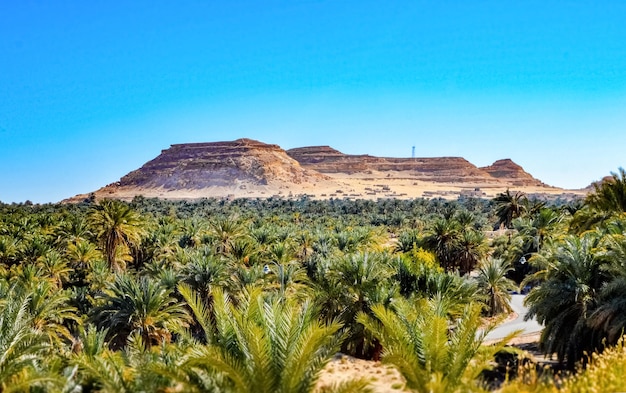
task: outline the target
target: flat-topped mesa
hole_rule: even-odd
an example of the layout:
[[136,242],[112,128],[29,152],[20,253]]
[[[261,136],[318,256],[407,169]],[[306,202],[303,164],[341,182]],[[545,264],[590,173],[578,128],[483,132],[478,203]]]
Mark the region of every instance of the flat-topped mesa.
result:
[[546,186],[545,184],[528,173],[519,165],[514,162],[510,159],[502,159],[494,162],[492,165],[479,168],[494,177],[505,181],[513,186]]
[[240,139],[230,142],[176,144],[161,152],[159,156],[143,165],[140,169],[134,171],[121,178],[116,187],[128,187],[176,189],[201,189],[209,187],[228,187],[243,183],[250,185],[266,185],[273,182],[298,184],[326,180],[325,176],[304,169],[277,145],[272,145],[249,139]]
[[463,158],[457,157],[409,158],[398,158],[378,157],[367,155],[348,155],[326,146],[315,146],[287,150],[287,153],[304,167],[328,174],[353,174],[362,173],[367,174],[373,171],[384,172],[397,172],[406,174],[415,180],[449,183],[463,182],[478,183],[498,183],[498,181]]
[[[129,200],[138,195],[171,199],[194,199],[206,197],[233,198],[299,197],[304,196],[315,198],[404,198],[442,196],[450,199],[469,190],[479,196],[491,195],[512,188],[544,192],[555,192],[561,190],[548,187],[527,173],[518,165],[507,159],[497,161],[491,166],[479,168],[461,157],[395,158],[345,154],[328,146],[318,146],[297,148],[286,151],[279,146],[250,139],[239,139],[228,142],[174,144],[140,168],[125,175],[117,182],[96,190],[93,194],[96,198],[116,198]],[[82,194],[66,200],[76,202],[84,201],[90,195]]]

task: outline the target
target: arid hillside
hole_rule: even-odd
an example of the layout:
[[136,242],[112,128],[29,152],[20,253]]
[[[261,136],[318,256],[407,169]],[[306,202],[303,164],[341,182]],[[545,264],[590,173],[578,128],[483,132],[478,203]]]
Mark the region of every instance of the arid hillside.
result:
[[[461,195],[483,197],[490,197],[509,188],[526,192],[556,195],[576,193],[545,185],[509,159],[499,160],[490,166],[479,168],[461,157],[409,158],[388,158],[365,155],[346,155],[328,146],[303,147],[285,151],[280,146],[247,139],[240,139],[229,142],[174,144],[140,168],[125,175],[117,182],[93,192],[97,198],[132,199],[136,195],[174,199],[193,199],[205,197],[250,198],[282,197],[293,198],[306,195],[313,198],[400,198],[433,197],[455,198]],[[86,198],[88,194],[80,194],[69,201],[78,201]]]

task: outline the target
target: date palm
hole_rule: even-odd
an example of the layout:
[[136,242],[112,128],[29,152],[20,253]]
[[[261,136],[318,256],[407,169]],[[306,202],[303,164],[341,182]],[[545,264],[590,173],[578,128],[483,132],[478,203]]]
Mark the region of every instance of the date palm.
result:
[[229,272],[229,267],[226,261],[212,255],[205,255],[199,252],[194,252],[189,254],[188,261],[181,270],[182,281],[191,287],[195,291],[199,293],[205,300],[209,298],[212,290],[215,286],[222,287],[226,285]]
[[244,226],[240,223],[236,217],[218,217],[211,221],[209,224],[208,234],[215,240],[216,253],[220,255],[226,255],[230,252],[232,245],[235,240],[244,236],[245,232]]
[[571,236],[564,239],[563,243],[554,249],[553,254],[548,257],[549,266],[541,274],[544,281],[530,292],[525,301],[529,308],[527,318],[537,317],[537,320],[545,326],[540,339],[541,350],[549,354],[556,353],[560,362],[566,361],[570,368],[582,357],[585,351],[594,350],[600,343],[594,339],[594,333],[588,324],[588,318],[596,308],[598,294],[609,278],[601,260],[595,253],[599,240],[595,233],[588,233],[581,237]]
[[48,277],[51,282],[59,289],[63,288],[63,284],[67,282],[70,276],[73,272],[72,268],[68,266],[67,260],[56,250],[51,250],[38,260],[38,265],[44,275]]
[[424,248],[435,253],[441,266],[447,270],[453,270],[455,266],[455,253],[457,249],[457,243],[461,232],[459,223],[452,219],[439,218],[433,222],[426,232],[423,242]]
[[516,288],[515,283],[506,277],[507,273],[513,270],[508,262],[498,259],[490,258],[483,261],[479,266],[477,280],[480,293],[485,297],[489,316],[493,316],[502,313],[507,313],[511,312],[510,301],[511,297],[508,291]]
[[597,307],[589,319],[589,324],[594,328],[601,331],[606,338],[608,344],[615,345],[626,330],[626,231],[618,226],[612,228],[615,233],[609,234],[603,237],[603,244],[606,250],[601,257],[606,261],[605,271],[611,276],[610,281],[601,288],[597,301]]
[[116,272],[121,271],[124,258],[124,255],[119,255],[120,250],[129,249],[140,244],[143,233],[144,235],[143,222],[138,213],[131,209],[129,205],[119,201],[105,199],[93,208],[89,216],[89,221],[100,244],[111,269]]
[[146,277],[136,278],[129,275],[118,275],[113,283],[98,297],[101,304],[93,310],[92,317],[98,323],[100,327],[108,329],[113,339],[112,347],[123,347],[131,334],[136,333],[141,337],[147,347],[157,344],[170,341],[172,332],[181,330],[187,326],[190,321],[190,317],[183,305],[174,298],[169,290],[159,283],[153,281]]
[[501,193],[496,196],[493,201],[496,203],[496,214],[498,218],[498,224],[506,228],[511,228],[512,220],[521,216],[528,210],[528,200],[523,192],[517,192],[512,194],[508,188],[505,193]]
[[26,391],[32,386],[36,386],[42,383],[41,367],[45,357],[49,355],[50,345],[43,333],[35,328],[33,324],[33,316],[28,312],[31,300],[28,292],[14,286],[3,292],[3,298],[0,302],[0,390],[4,392],[15,391]]
[[14,237],[6,235],[0,235],[0,263],[9,266],[13,264],[17,261],[18,249],[19,245],[18,241]]
[[485,235],[481,232],[473,229],[466,229],[461,232],[455,244],[453,253],[454,263],[454,267],[459,269],[459,274],[464,275],[473,271],[476,266],[487,254],[488,250],[488,246]]
[[176,366],[168,361],[170,357],[176,359],[176,355],[165,346],[158,351],[147,350],[145,344],[139,335],[132,335],[127,347],[118,351],[112,350],[106,346],[106,340],[107,330],[99,331],[92,327],[80,334],[80,348],[70,358],[70,363],[78,367],[80,371],[79,375],[82,391],[96,391],[104,393],[164,392],[169,391],[177,391],[174,382],[163,373],[156,372],[155,369]]
[[480,305],[474,303],[467,306],[461,318],[453,325],[447,316],[448,312],[446,305],[439,297],[417,303],[400,300],[394,303],[393,310],[380,305],[372,306],[373,317],[363,313],[359,314],[358,320],[381,341],[383,346],[382,361],[394,365],[406,380],[407,387],[420,392],[435,392],[440,393],[478,390],[479,377],[482,371],[490,368],[493,357],[516,332],[497,344],[490,346],[483,346],[483,341],[491,327],[481,330]]
[[43,281],[33,285],[29,292],[29,312],[32,318],[32,324],[38,331],[42,332],[47,339],[58,351],[63,352],[68,344],[72,342],[73,337],[68,326],[78,326],[81,322],[77,313],[77,309],[70,304],[70,299],[66,291],[61,290],[52,283],[47,281]]
[[626,212],[626,170],[620,167],[618,173],[611,173],[611,178],[608,180],[594,185],[594,192],[588,195],[585,202],[593,209],[605,212],[615,212],[619,213]]
[[316,311],[309,302],[302,303],[264,298],[260,289],[250,289],[236,308],[227,295],[219,289],[214,290],[214,310],[217,316],[215,325],[200,298],[187,287],[182,286],[178,289],[192,309],[196,318],[204,328],[208,346],[194,346],[190,359],[183,366],[191,370],[210,370],[224,377],[220,380],[221,391],[266,393],[312,392],[321,370],[338,349],[340,338],[337,334],[341,324],[335,322],[323,323],[318,320]]
[[378,303],[388,304],[396,293],[397,289],[390,279],[393,273],[393,261],[390,255],[383,253],[359,253],[347,255],[340,259],[327,274],[336,279],[339,286],[346,293],[341,298],[345,303],[339,317],[348,331],[348,335],[342,346],[342,352],[361,358],[371,358],[377,356],[379,345],[371,335],[363,329],[362,325],[356,322],[356,315],[360,312],[369,313],[372,305]]
[[620,167],[618,173],[612,173],[610,178],[604,180],[598,184],[594,184],[594,192],[590,193],[586,198],[584,207],[576,212],[571,224],[572,228],[578,232],[582,232],[598,226],[612,217],[626,212],[626,171]]

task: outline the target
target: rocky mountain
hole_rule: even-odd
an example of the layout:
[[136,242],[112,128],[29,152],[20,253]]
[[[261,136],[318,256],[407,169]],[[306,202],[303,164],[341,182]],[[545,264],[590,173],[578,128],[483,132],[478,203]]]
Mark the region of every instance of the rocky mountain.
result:
[[[490,197],[509,188],[536,193],[557,193],[563,190],[545,185],[509,159],[500,160],[487,167],[479,168],[460,157],[412,158],[389,158],[366,155],[347,155],[328,146],[303,147],[285,151],[279,146],[248,139],[240,139],[229,142],[175,144],[138,169],[129,173],[116,182],[94,192],[96,198],[110,197],[129,200],[138,195],[174,199],[194,199],[204,197],[297,197],[305,195],[314,198],[396,198],[439,197],[454,198],[462,195]],[[87,195],[83,194],[69,200],[76,201],[84,199]]]
[[401,175],[408,176],[415,180],[443,183],[487,183],[500,184],[498,177],[478,168],[463,158],[457,157],[409,158],[388,158],[365,155],[350,155],[344,154],[328,146],[316,146],[291,149],[286,152],[304,167],[329,175],[337,174],[362,175],[369,178],[376,172],[385,172],[390,175],[394,172],[394,177]]
[[209,187],[230,187],[234,182],[249,185],[266,185],[277,182],[293,184],[312,183],[319,181],[329,180],[329,178],[318,173],[302,168],[298,162],[288,156],[278,145],[266,144],[250,139],[239,139],[231,142],[180,144],[173,145],[158,156],[138,169],[121,178],[119,185],[125,187],[162,187],[166,189],[201,189]]
[[545,186],[545,184],[528,173],[519,165],[508,159],[500,159],[489,166],[478,168],[481,170],[498,179],[500,179],[506,182],[512,186]]
[[285,151],[278,146],[244,138],[229,142],[176,144],[161,152],[159,156],[121,178],[118,182],[110,184],[95,192],[97,197],[118,197],[122,199],[129,199],[136,195],[181,199],[206,197],[247,196],[270,196],[276,194],[288,194],[290,187],[303,188],[313,188],[319,184],[328,187],[340,187],[330,177],[301,167],[299,163],[287,155]]

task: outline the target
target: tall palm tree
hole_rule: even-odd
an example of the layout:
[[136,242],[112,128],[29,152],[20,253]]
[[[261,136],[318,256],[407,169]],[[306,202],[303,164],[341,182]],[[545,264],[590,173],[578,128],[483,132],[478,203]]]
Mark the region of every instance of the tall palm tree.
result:
[[394,303],[393,310],[380,305],[372,306],[373,317],[362,313],[358,315],[358,320],[381,341],[383,346],[382,361],[394,365],[406,380],[407,388],[417,391],[442,393],[479,390],[479,374],[490,367],[493,357],[516,332],[496,345],[483,346],[483,340],[492,327],[481,331],[480,305],[474,303],[467,306],[462,316],[453,326],[448,318],[447,304],[438,297],[417,303],[401,300]]
[[454,267],[458,268],[461,275],[467,274],[474,270],[476,266],[487,254],[488,250],[488,246],[485,235],[481,232],[473,229],[463,230],[455,243],[453,253],[454,263]]
[[183,304],[179,303],[172,295],[170,291],[159,283],[153,281],[146,277],[137,278],[129,275],[118,275],[115,280],[99,298],[101,305],[95,308],[92,313],[93,320],[97,322],[100,327],[108,329],[113,338],[112,347],[123,347],[131,334],[136,333],[141,337],[147,347],[157,344],[170,341],[172,333],[180,330],[187,326],[190,321],[190,317]]
[[519,191],[512,195],[508,188],[505,193],[498,194],[494,199],[496,206],[496,214],[498,218],[498,225],[502,225],[506,228],[511,228],[512,220],[521,216],[527,211],[528,201],[524,193]]
[[590,326],[601,331],[606,338],[608,344],[616,344],[626,330],[626,230],[616,227],[614,229],[617,233],[606,234],[603,238],[603,244],[606,251],[601,256],[606,262],[605,270],[611,278],[601,289],[597,299],[597,307],[589,319]]
[[611,178],[598,184],[594,184],[594,192],[588,195],[585,202],[593,209],[606,212],[617,212],[619,213],[626,212],[626,170],[620,167],[618,173],[611,173]]
[[342,352],[361,358],[378,357],[379,345],[369,332],[365,331],[362,325],[356,322],[356,315],[360,312],[370,313],[371,306],[377,303],[388,304],[395,294],[397,289],[390,279],[393,273],[391,256],[384,253],[357,253],[355,254],[347,255],[338,261],[330,274],[338,279],[338,283],[345,293],[343,298],[346,302],[340,316],[341,320],[349,331],[348,336],[342,345]]
[[594,228],[606,221],[610,218],[626,212],[626,172],[623,168],[619,168],[619,173],[612,173],[610,178],[604,180],[599,183],[594,184],[594,192],[590,193],[586,198],[584,207],[576,212],[572,221],[571,226],[575,231],[580,232]]
[[113,271],[118,272],[122,270],[118,253],[121,248],[129,248],[139,245],[144,232],[142,219],[128,204],[115,200],[106,199],[101,201],[94,207],[89,216],[89,221],[103,249],[106,259]]
[[609,277],[595,251],[600,239],[593,233],[588,233],[581,237],[571,236],[564,239],[563,243],[555,249],[553,255],[548,256],[549,265],[542,274],[544,281],[530,292],[525,301],[529,308],[526,318],[537,316],[537,320],[545,326],[541,334],[540,345],[543,351],[549,354],[556,353],[560,362],[567,361],[567,365],[572,368],[585,352],[596,349],[600,343],[594,339],[595,334],[588,324],[588,318],[597,306],[597,295]]
[[480,293],[485,297],[487,304],[489,317],[502,313],[507,313],[511,312],[510,301],[511,297],[508,291],[516,288],[515,283],[506,276],[508,272],[513,270],[509,263],[500,259],[489,258],[479,264],[477,280]]
[[453,219],[440,218],[435,220],[427,231],[423,240],[424,248],[435,253],[442,267],[447,270],[453,270],[455,266],[455,252],[460,233],[460,226],[458,222]]
[[338,349],[340,338],[337,334],[341,324],[334,322],[326,324],[319,321],[315,309],[307,302],[299,304],[289,301],[265,300],[260,289],[251,289],[236,308],[227,295],[219,289],[214,290],[216,321],[214,326],[200,298],[187,288],[181,287],[180,291],[205,330],[208,346],[194,346],[191,357],[183,366],[189,370],[200,369],[209,370],[219,373],[223,378],[218,381],[223,391],[242,392],[284,392],[312,392],[321,370]]

